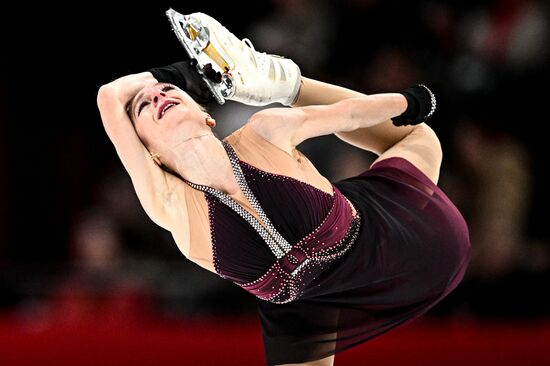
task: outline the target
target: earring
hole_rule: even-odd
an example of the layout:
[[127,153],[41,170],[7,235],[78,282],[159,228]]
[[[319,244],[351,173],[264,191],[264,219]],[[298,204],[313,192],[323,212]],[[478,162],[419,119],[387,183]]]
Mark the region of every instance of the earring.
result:
[[214,119],[208,114],[206,114],[205,120],[206,124],[210,127],[215,127],[216,123],[215,119]]
[[162,164],[162,162],[160,160],[160,154],[151,152],[149,153],[151,158],[157,165],[161,166]]

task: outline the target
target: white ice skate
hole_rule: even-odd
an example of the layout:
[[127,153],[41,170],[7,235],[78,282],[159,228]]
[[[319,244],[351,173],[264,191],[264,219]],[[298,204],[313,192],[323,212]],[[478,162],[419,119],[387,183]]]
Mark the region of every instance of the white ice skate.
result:
[[189,56],[197,61],[197,69],[210,89],[219,104],[224,104],[225,100],[232,100],[251,105],[261,106],[277,102],[288,106],[293,102],[299,90],[301,77],[300,69],[292,60],[255,51],[250,41],[246,39],[240,40],[213,18],[203,13],[196,13],[184,15],[170,9],[166,13],[171,23],[173,30]]

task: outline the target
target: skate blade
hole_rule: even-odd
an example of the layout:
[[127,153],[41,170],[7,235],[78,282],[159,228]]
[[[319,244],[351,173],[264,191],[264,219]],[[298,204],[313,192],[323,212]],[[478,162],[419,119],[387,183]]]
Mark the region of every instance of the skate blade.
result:
[[[225,104],[225,99],[233,95],[234,91],[230,66],[226,60],[216,49],[210,41],[210,34],[208,28],[204,27],[198,18],[181,14],[170,8],[166,13],[175,34],[189,56],[197,61],[196,66],[197,70],[202,77],[218,103]],[[213,78],[208,76],[217,73],[221,74],[221,78]]]

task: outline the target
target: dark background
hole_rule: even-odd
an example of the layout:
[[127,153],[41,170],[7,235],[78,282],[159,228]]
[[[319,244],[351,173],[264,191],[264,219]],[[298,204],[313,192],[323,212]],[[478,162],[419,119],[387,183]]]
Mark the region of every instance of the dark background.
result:
[[[170,6],[183,13],[202,11],[214,17],[240,38],[249,37],[258,50],[289,56],[301,66],[304,75],[369,93],[396,91],[418,82],[428,84],[438,97],[438,112],[430,123],[442,140],[445,157],[440,184],[466,216],[471,230],[474,256],[466,277],[458,289],[432,311],[429,317],[510,320],[548,319],[550,304],[544,295],[550,278],[550,232],[548,224],[547,138],[549,67],[549,10],[546,2],[533,0],[437,1],[283,1],[215,3],[153,2],[146,4],[82,4],[68,7],[51,4],[34,7],[14,3],[15,10],[1,14],[0,147],[0,312],[12,316],[52,316],[70,304],[79,320],[78,300],[74,306],[75,293],[85,292],[88,299],[117,297],[121,292],[130,297],[137,315],[144,311],[166,318],[197,314],[208,316],[254,313],[254,303],[243,291],[188,262],[178,251],[169,234],[152,223],[144,214],[102,125],[95,101],[98,88],[115,78],[179,60],[185,56],[163,13]],[[301,148],[327,178],[339,179],[364,170],[375,156],[349,148],[330,135],[304,143]],[[255,111],[228,102],[227,109],[212,106],[223,136],[241,122],[223,123]],[[110,308],[102,303],[102,312]]]

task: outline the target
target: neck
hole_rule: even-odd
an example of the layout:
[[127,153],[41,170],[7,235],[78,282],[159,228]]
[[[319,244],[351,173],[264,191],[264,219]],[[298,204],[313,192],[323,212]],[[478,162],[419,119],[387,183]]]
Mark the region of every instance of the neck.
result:
[[209,186],[220,190],[229,194],[233,194],[239,191],[235,181],[229,159],[221,141],[209,132],[179,142],[172,150],[175,155],[176,170],[179,175],[192,182],[197,184]]
[[202,134],[188,138],[181,141],[173,147],[173,149],[177,148],[184,143],[190,140],[203,138],[204,137],[209,136],[213,136],[213,133],[211,132],[207,132]]

